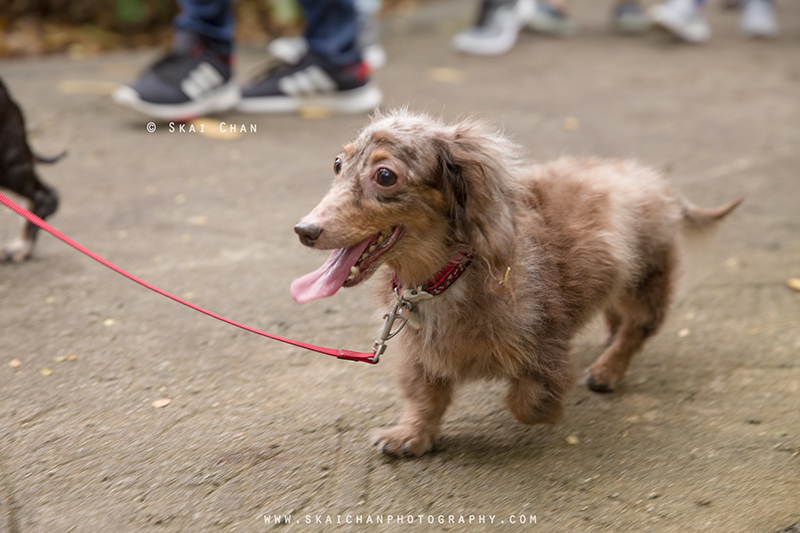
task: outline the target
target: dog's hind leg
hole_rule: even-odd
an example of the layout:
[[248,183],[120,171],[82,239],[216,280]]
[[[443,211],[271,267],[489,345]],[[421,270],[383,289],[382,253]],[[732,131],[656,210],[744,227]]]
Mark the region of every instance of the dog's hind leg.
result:
[[521,423],[530,425],[547,423],[554,424],[562,418],[564,410],[564,404],[563,397],[556,397],[537,381],[527,377],[522,377],[511,381],[506,399],[506,405],[516,420]]
[[430,379],[420,367],[407,362],[401,373],[401,385],[406,401],[405,407],[399,423],[396,426],[377,432],[374,443],[383,453],[399,457],[412,457],[422,455],[432,449],[438,436],[440,421],[452,398],[453,384],[447,379]]
[[[38,233],[39,228],[31,222],[25,221],[20,236],[0,247],[0,261],[9,261],[20,262],[30,258]],[[34,190],[15,191],[27,197],[30,203],[29,209],[40,218],[44,219],[56,211],[59,201],[56,191],[36,178]]]
[[[0,262],[8,261],[17,262],[21,262],[29,258],[33,250],[34,240],[30,238],[29,222],[25,221],[21,232],[17,238],[0,245]],[[30,210],[32,206],[30,201],[28,206],[24,206]]]
[[673,248],[666,248],[659,253],[655,262],[651,265],[637,285],[624,293],[614,305],[612,316],[616,311],[622,319],[608,347],[601,355],[585,372],[585,382],[590,389],[599,392],[609,392],[615,389],[623,377],[634,355],[640,350],[647,338],[656,333],[665,319],[671,298],[675,268],[675,252]]

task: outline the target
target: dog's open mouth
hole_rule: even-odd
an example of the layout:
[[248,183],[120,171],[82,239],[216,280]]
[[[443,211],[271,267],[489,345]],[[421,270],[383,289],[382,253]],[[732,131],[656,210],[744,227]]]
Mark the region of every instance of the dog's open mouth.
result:
[[291,286],[291,295],[296,302],[303,303],[316,299],[330,296],[337,292],[341,287],[350,287],[356,285],[370,276],[375,270],[374,265],[377,259],[388,250],[399,240],[403,233],[403,228],[399,226],[383,230],[352,246],[333,250],[327,261],[317,270],[294,280]]

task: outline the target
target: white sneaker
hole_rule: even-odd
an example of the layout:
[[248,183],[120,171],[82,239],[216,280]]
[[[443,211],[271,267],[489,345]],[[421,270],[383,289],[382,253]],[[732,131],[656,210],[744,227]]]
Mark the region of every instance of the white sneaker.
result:
[[692,43],[700,43],[708,41],[711,36],[711,30],[701,11],[697,6],[695,0],[669,0],[666,2],[653,6],[649,12],[654,26],[665,30],[674,36],[684,41]]
[[546,0],[540,0],[536,5],[534,12],[530,18],[527,25],[529,29],[536,32],[546,34],[551,36],[564,37],[574,34],[577,30],[577,24],[563,13],[555,9]]
[[280,37],[273,40],[269,43],[267,48],[269,53],[273,56],[283,61],[288,64],[293,65],[299,62],[308,52],[308,44],[306,40],[303,36],[296,36],[294,37]]
[[361,53],[363,61],[370,67],[371,71],[375,71],[383,68],[387,62],[387,55],[385,49],[379,44],[371,44],[362,48]]
[[483,0],[478,20],[474,25],[460,32],[454,36],[451,42],[454,49],[463,53],[477,55],[491,56],[504,54],[511,50],[516,42],[519,32],[533,13],[535,5],[533,0],[519,0],[501,3]]
[[744,5],[741,21],[741,31],[747,35],[756,38],[763,38],[768,39],[777,37],[779,33],[774,8],[774,2],[771,0],[747,0]]
[[[268,52],[273,56],[291,65],[298,63],[308,52],[308,44],[305,38],[301,36],[294,37],[285,37],[277,38],[270,42],[268,46]],[[380,44],[375,43],[364,46],[361,51],[362,59],[370,68],[373,71],[379,70],[385,66],[387,62],[387,56],[385,50]]]

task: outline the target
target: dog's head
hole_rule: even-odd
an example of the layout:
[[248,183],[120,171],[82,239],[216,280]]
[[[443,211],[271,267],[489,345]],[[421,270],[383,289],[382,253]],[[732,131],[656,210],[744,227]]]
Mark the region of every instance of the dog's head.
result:
[[415,115],[405,111],[395,111],[385,115],[379,115],[333,160],[334,181],[330,190],[318,205],[294,227],[304,245],[319,249],[334,249],[328,261],[317,271],[297,279],[292,285],[292,295],[299,303],[334,294],[340,287],[353,286],[368,278],[384,263],[393,268],[401,285],[414,286],[422,284],[446,264],[457,250],[468,249],[479,260],[485,261],[493,275],[502,275],[513,247],[514,234],[512,192],[520,168],[516,146],[481,122],[467,119],[448,125],[423,115]]

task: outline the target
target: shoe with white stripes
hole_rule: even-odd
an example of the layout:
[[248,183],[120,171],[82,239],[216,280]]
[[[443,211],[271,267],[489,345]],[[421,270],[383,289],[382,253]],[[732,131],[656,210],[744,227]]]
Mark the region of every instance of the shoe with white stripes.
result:
[[152,66],[132,85],[119,87],[113,94],[114,101],[132,108],[156,119],[181,121],[234,108],[240,100],[240,89],[231,77],[230,57],[214,52],[203,45],[196,37],[190,49],[175,49]]
[[251,113],[290,113],[312,108],[333,113],[359,113],[373,110],[381,101],[382,96],[379,90],[369,79],[369,68],[364,62],[342,66],[335,65],[311,53],[309,53],[294,65],[279,63],[271,68],[261,77],[242,90],[242,98],[238,106],[239,111]]

